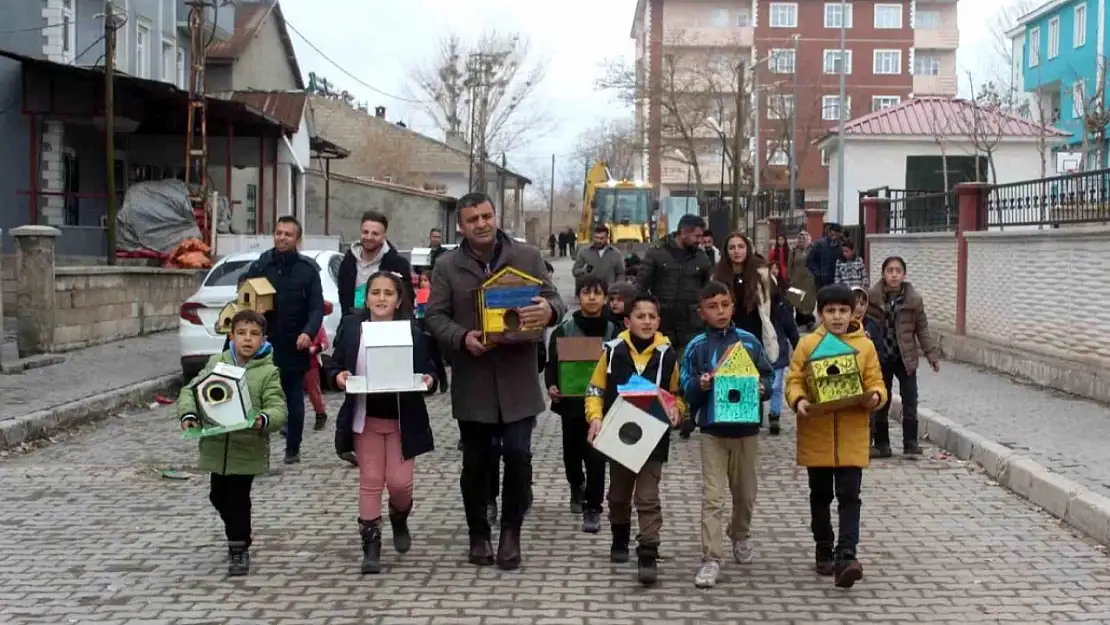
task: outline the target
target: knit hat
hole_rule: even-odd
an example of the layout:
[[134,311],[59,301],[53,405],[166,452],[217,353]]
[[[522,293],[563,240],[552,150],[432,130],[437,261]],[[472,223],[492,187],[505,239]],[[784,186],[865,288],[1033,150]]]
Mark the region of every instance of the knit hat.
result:
[[629,302],[639,294],[639,290],[636,285],[628,282],[619,281],[610,286],[608,294],[610,297],[615,296],[621,297],[624,301]]

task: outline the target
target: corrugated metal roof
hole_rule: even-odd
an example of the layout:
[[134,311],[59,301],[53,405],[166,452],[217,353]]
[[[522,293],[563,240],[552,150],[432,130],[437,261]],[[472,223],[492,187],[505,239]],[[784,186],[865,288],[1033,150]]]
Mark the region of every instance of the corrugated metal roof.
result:
[[246,104],[274,119],[290,130],[295,132],[300,127],[308,94],[301,92],[275,92],[253,91],[240,91],[234,93],[230,99]]
[[[985,132],[992,136],[1020,138],[1033,138],[1045,136],[1067,136],[1066,132],[1050,126],[1043,127],[1039,124],[1015,115],[986,108],[964,99],[937,97],[919,97],[907,100],[895,106],[848,121],[845,125],[845,136],[925,136],[932,137],[940,135],[963,136]],[[837,135],[837,131],[833,129],[822,139]]]

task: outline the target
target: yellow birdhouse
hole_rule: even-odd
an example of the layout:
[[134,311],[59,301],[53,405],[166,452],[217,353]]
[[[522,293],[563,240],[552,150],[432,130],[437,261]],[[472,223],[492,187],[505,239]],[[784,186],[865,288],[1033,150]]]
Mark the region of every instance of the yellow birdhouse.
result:
[[245,309],[237,301],[228,303],[221,309],[217,320],[215,329],[218,334],[230,334],[232,320],[237,313]]
[[488,278],[478,289],[476,306],[483,342],[487,344],[537,342],[543,339],[544,329],[542,324],[537,326],[524,324],[518,309],[533,305],[533,298],[539,296],[543,281],[511,267],[505,267]]
[[273,310],[276,291],[266,278],[253,278],[243,282],[238,290],[237,303],[241,309],[252,310],[261,314]]
[[865,398],[862,378],[857,359],[858,351],[833,334],[826,334],[821,340],[810,356],[806,368],[806,379],[810,397],[813,405],[812,411],[817,414],[861,406]]

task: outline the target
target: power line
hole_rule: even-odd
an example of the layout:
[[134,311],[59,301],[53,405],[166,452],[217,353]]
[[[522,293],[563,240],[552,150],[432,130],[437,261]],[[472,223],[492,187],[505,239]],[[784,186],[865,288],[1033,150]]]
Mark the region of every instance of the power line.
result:
[[43,26],[31,27],[2,31],[0,31],[0,35],[17,34],[21,33],[43,31],[52,28],[67,26],[76,26],[77,24],[87,22],[93,20],[85,20],[84,22],[78,21],[72,21],[68,22],[64,21]]
[[416,104],[429,104],[432,102],[425,100],[419,100],[397,96],[381,90],[367,83],[353,74],[328,56],[318,47],[309,40],[287,20],[286,25],[306,43],[311,48],[323,58],[338,69],[348,77],[364,87],[378,94],[398,101]]

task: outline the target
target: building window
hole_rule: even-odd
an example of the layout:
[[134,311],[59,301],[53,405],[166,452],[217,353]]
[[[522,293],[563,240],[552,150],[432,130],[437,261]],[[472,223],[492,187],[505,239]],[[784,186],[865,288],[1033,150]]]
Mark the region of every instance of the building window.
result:
[[1087,9],[1086,4],[1080,4],[1074,8],[1073,31],[1073,44],[1076,48],[1084,46],[1086,41],[1087,21]]
[[735,10],[736,16],[735,25],[738,27],[751,27],[752,25],[751,13],[749,8],[743,7]]
[[1040,39],[1040,31],[1039,27],[1035,27],[1029,30],[1029,66],[1034,67],[1038,66],[1040,61],[1040,52],[1041,48]]
[[773,28],[797,28],[798,24],[798,15],[797,11],[798,7],[796,3],[772,2],[770,5],[770,26]]
[[76,45],[76,24],[74,18],[74,6],[75,0],[64,0],[62,8],[62,51],[65,62],[72,63],[75,59],[74,57]]
[[162,44],[161,53],[161,80],[169,83],[174,84],[176,78],[175,55],[176,53],[174,44],[172,40],[164,40]]
[[767,96],[767,119],[772,120],[790,119],[793,115],[794,109],[794,96],[783,94],[772,94]]
[[142,78],[150,78],[150,60],[151,48],[149,44],[151,28],[144,24],[138,24],[136,31],[136,57],[135,74]]
[[789,165],[789,142],[785,140],[781,146],[778,141],[768,141],[767,146],[768,161],[767,162],[769,166],[785,166]]
[[1060,21],[1058,17],[1054,17],[1048,21],[1048,46],[1047,55],[1049,59],[1056,58],[1059,54],[1060,25]]
[[846,74],[852,74],[852,50],[845,50],[843,55],[844,61],[842,63],[842,55],[840,50],[824,50],[823,69],[825,74],[839,74],[842,70]]
[[917,10],[914,16],[914,28],[922,30],[941,29],[943,25],[940,13],[934,10]]
[[1085,114],[1085,80],[1077,80],[1074,84],[1072,90],[1072,114],[1074,118],[1082,118]]
[[725,9],[714,9],[711,13],[710,20],[711,26],[718,28],[726,28],[729,24],[729,12]]
[[901,29],[903,8],[901,4],[876,4],[874,8],[874,27],[877,29]]
[[872,100],[871,112],[876,112],[898,105],[900,102],[900,96],[874,96]]
[[873,60],[873,73],[877,75],[896,75],[901,73],[901,50],[875,50]]
[[821,165],[827,167],[830,165],[829,158],[829,153],[827,149],[821,149],[820,152],[821,161]]
[[851,100],[849,95],[845,100],[846,107],[841,108],[839,96],[833,95],[822,96],[822,119],[826,121],[838,121],[843,114],[845,120],[850,117]]
[[824,6],[824,27],[832,29],[846,28],[851,28],[852,24],[853,8],[851,3],[827,2]]
[[246,184],[245,210],[246,216],[245,228],[248,233],[253,233],[257,232],[258,184]]
[[940,61],[937,56],[927,53],[919,53],[915,55],[913,74],[921,76],[939,76],[940,72]]
[[773,73],[780,74],[793,74],[795,71],[795,55],[794,50],[788,49],[772,49],[769,64],[770,68]]
[[186,53],[184,47],[178,47],[176,51],[175,65],[176,75],[176,84],[178,88],[185,89],[187,81],[186,74]]

